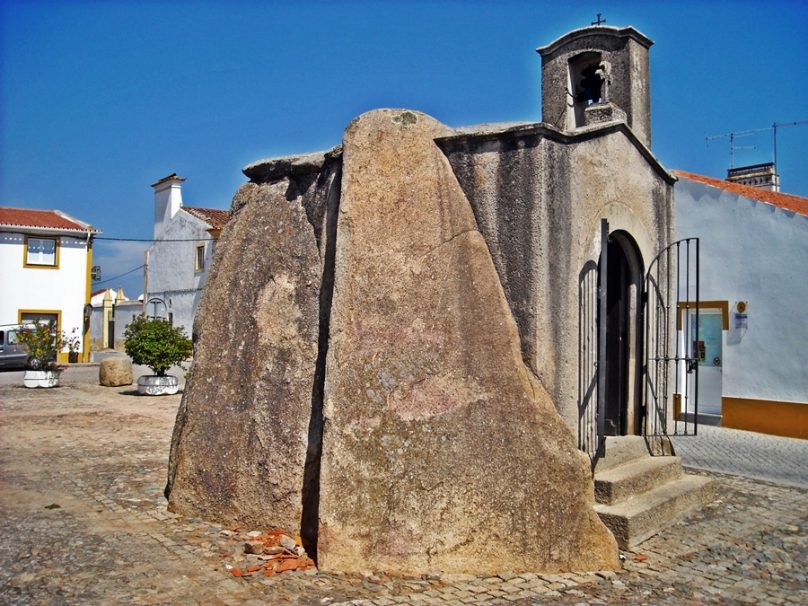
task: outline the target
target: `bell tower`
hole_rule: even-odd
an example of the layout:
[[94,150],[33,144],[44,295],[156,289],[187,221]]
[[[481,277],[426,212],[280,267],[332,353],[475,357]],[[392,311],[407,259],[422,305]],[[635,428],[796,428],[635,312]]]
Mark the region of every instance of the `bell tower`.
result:
[[622,119],[648,148],[651,144],[649,70],[648,49],[653,44],[651,40],[632,27],[619,28],[605,25],[594,25],[570,32],[546,46],[536,49],[542,59],[542,121],[565,131],[572,131],[599,123]]

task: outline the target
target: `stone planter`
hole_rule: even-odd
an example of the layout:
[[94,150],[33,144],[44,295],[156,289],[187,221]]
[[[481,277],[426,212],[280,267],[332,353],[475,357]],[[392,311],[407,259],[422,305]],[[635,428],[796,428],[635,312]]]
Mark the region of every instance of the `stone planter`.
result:
[[59,382],[60,371],[56,370],[26,370],[24,374],[23,380],[25,388],[49,388],[57,386]]
[[138,378],[137,382],[138,386],[137,391],[142,395],[172,395],[177,393],[179,389],[179,383],[177,377],[172,375],[161,376],[153,375],[146,375]]

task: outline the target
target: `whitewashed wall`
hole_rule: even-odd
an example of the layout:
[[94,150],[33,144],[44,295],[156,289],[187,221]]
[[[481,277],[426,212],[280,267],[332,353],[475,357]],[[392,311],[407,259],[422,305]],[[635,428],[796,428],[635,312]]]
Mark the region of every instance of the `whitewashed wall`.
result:
[[[728,300],[730,312],[730,330],[724,333],[723,396],[793,402],[808,402],[808,237],[808,217],[716,188],[681,178],[675,187],[676,225],[677,238],[699,236],[701,246],[701,300]],[[748,301],[748,329],[736,329],[734,313],[736,301]]]
[[[24,233],[0,232],[0,310],[0,324],[14,324],[18,322],[20,310],[56,310],[61,312],[61,330],[69,333],[75,327],[83,331],[83,310],[86,298],[87,274],[87,254],[86,239],[60,235],[59,269],[31,268],[24,267]],[[50,234],[38,234],[42,237],[54,237]]]
[[[187,335],[191,336],[194,314],[201,294],[201,290],[212,262],[213,247],[208,224],[181,210],[163,227],[161,238],[167,240],[192,240],[177,242],[156,242],[149,250],[148,281],[148,293],[147,298],[158,297],[164,300],[167,307],[167,311],[173,315],[173,325],[183,326]],[[196,246],[205,244],[205,266],[202,272],[195,272],[195,262]]]

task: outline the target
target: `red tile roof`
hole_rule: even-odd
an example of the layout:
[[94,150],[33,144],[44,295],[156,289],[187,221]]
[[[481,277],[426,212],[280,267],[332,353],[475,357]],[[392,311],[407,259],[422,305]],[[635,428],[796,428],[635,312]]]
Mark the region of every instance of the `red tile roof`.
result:
[[58,210],[41,210],[7,207],[0,207],[0,226],[9,226],[27,228],[44,228],[69,231],[87,231],[98,232],[92,225],[73,218]]
[[671,170],[670,172],[678,177],[712,186],[744,197],[753,199],[777,206],[786,210],[808,216],[808,198],[794,195],[775,192],[752,186],[704,176],[680,170]]
[[222,229],[228,221],[230,216],[230,211],[226,210],[196,207],[192,207],[182,206],[183,210],[187,211],[192,215],[206,222],[214,229]]

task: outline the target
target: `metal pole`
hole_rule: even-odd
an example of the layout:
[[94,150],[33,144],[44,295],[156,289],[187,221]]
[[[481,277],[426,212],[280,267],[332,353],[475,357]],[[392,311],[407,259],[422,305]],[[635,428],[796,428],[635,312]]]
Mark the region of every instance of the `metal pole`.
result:
[[[696,252],[696,257],[695,261],[696,265],[695,285],[696,295],[696,341],[700,339],[699,329],[700,309],[700,242],[699,238],[695,238]],[[699,368],[697,362],[695,370],[695,394],[696,394],[694,406],[694,425],[693,434],[697,436],[698,430],[698,412],[699,398],[698,394],[699,384]]]
[[147,302],[149,298],[148,295],[148,277],[149,255],[149,250],[147,249],[144,253],[144,273],[143,292],[143,296],[142,313],[147,316]]

